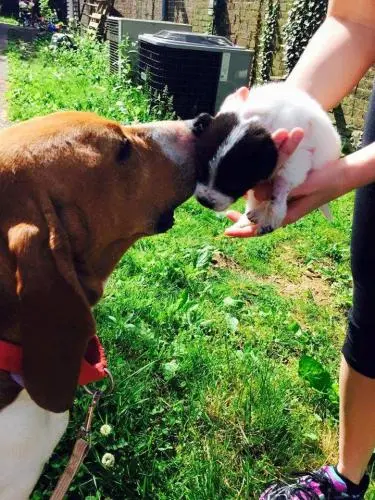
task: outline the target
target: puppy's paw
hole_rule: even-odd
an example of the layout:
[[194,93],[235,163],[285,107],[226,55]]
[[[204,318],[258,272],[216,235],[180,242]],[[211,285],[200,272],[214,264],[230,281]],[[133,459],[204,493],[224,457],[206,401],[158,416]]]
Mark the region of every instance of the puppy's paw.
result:
[[266,216],[267,208],[267,204],[263,203],[262,204],[251,210],[246,214],[247,219],[252,223],[255,224],[263,225],[263,222]]
[[271,202],[266,205],[264,210],[260,213],[250,214],[257,219],[257,223],[259,225],[258,234],[263,235],[268,234],[272,232],[276,229],[282,226],[282,223],[284,219],[284,214],[280,211],[278,206]]
[[274,228],[272,226],[268,225],[269,226],[262,226],[258,229],[257,234],[260,236],[262,236],[270,233],[274,231]]
[[278,207],[272,204],[271,203],[270,209],[267,215],[267,220],[269,224],[273,229],[273,230],[277,229],[281,227],[286,214],[286,211],[282,210]]

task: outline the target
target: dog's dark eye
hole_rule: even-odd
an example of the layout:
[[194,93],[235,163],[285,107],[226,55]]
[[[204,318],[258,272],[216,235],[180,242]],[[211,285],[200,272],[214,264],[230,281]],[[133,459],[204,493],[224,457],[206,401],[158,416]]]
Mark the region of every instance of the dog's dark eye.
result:
[[193,120],[192,129],[193,132],[198,138],[210,124],[212,120],[213,119],[211,115],[207,113],[203,113]]
[[124,138],[120,143],[118,154],[118,161],[121,162],[125,161],[129,158],[131,151],[131,143],[128,139]]

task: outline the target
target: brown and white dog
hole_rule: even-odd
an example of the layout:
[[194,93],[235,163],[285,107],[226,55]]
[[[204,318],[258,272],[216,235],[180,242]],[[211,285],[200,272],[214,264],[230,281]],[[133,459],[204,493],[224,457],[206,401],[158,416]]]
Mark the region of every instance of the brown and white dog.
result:
[[0,370],[0,500],[22,500],[28,498],[45,464],[65,430],[68,422],[68,412],[73,403],[81,362],[89,340],[95,333],[95,324],[90,308],[102,297],[104,283],[124,252],[139,238],[165,231],[173,225],[173,210],[193,194],[195,186],[195,131],[189,122],[168,122],[135,126],[124,126],[89,113],[62,112],[16,125],[0,133],[0,340],[22,346],[23,357],[22,374],[24,389],[17,383],[9,372]]

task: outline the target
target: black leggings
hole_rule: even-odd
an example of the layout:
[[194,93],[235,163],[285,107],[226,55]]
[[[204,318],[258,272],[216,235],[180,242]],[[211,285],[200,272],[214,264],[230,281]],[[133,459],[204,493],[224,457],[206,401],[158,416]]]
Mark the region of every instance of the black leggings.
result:
[[[375,378],[375,182],[358,190],[356,195],[353,222],[351,251],[351,262],[354,288],[353,293],[353,304],[350,314],[347,335],[343,348],[343,353],[346,360],[351,367],[360,373],[371,378]],[[365,146],[375,141],[375,87],[374,87],[368,109],[362,145]]]

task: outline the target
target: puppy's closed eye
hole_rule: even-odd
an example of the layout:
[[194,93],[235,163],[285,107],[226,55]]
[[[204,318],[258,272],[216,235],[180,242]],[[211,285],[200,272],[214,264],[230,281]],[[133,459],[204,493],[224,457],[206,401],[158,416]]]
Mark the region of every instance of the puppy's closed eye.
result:
[[119,162],[123,162],[129,159],[131,152],[132,146],[130,140],[126,138],[123,138],[120,143],[118,152],[117,157]]

